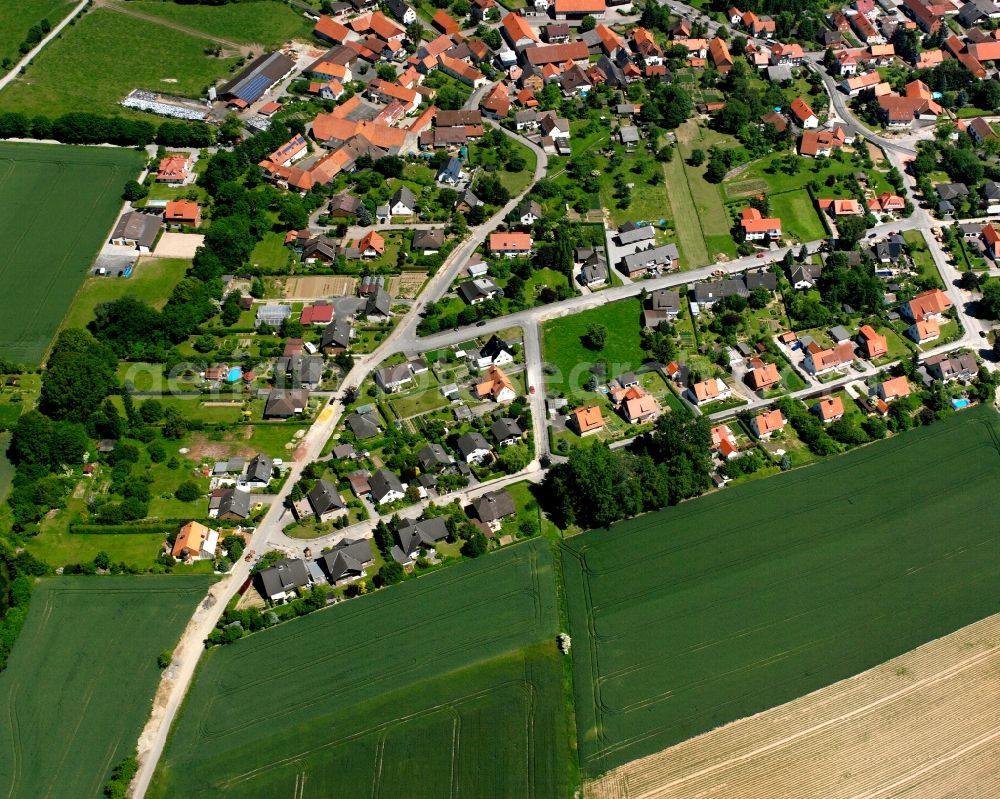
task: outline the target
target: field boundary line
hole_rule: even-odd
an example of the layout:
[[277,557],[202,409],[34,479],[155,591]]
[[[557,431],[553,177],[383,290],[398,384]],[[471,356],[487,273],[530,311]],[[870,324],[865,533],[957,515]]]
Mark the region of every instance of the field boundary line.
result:
[[[657,786],[653,790],[637,795],[635,799],[656,795],[690,781],[742,762],[756,758],[777,748],[830,727],[839,725],[917,690],[954,677],[986,660],[1000,657],[1000,643],[995,643],[987,650],[976,654],[944,669],[844,714],[767,743],[742,754],[719,761],[696,771]],[[754,716],[732,722],[683,742],[687,743]],[[771,712],[772,708],[761,713]],[[829,686],[818,690],[826,690]]]

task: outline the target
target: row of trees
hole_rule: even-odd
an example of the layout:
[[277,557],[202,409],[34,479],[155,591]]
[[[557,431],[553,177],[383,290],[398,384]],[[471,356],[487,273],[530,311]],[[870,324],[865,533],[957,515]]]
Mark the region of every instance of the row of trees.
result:
[[52,119],[43,115],[30,117],[20,112],[0,112],[0,139],[21,138],[51,139],[70,144],[96,144],[107,143],[123,146],[144,146],[154,143],[169,147],[205,147],[214,143],[215,137],[213,130],[203,123],[163,121],[158,126],[149,121],[103,116],[87,112],[71,112]]

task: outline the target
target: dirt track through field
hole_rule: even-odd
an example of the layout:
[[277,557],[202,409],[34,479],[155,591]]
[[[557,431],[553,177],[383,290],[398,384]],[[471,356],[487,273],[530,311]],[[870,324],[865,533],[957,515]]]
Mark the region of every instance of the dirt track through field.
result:
[[942,799],[961,796],[983,799],[1000,796],[1000,624],[999,613],[896,658],[866,672],[750,718],[743,719],[617,769],[584,787],[587,799],[816,799]]

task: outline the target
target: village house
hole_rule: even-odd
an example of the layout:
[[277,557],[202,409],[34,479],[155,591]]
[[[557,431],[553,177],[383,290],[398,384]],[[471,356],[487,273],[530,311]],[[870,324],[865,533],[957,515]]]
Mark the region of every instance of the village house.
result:
[[774,433],[781,432],[784,428],[786,422],[781,411],[777,409],[768,410],[753,417],[750,425],[753,432],[760,440],[768,440]]
[[765,218],[757,208],[749,207],[741,210],[740,224],[746,241],[757,241],[767,239],[780,239],[782,235],[781,220],[777,218]]
[[845,412],[843,402],[839,396],[823,398],[813,405],[812,409],[819,417],[824,424],[829,424],[843,417]]
[[886,337],[880,334],[873,328],[869,325],[862,325],[859,329],[857,340],[859,346],[864,356],[869,359],[873,359],[888,354],[888,346]]
[[728,385],[720,378],[710,378],[690,385],[686,392],[689,399],[696,405],[700,406],[711,402],[727,400],[732,396],[732,392]]
[[584,436],[598,432],[604,428],[604,422],[600,407],[596,406],[588,406],[576,409],[570,416],[569,424],[579,435]]
[[489,399],[497,403],[505,403],[513,401],[517,396],[513,383],[499,366],[491,365],[486,372],[484,380],[475,386],[476,396],[480,399]]
[[169,227],[199,227],[201,223],[201,209],[198,203],[187,199],[167,201],[164,210],[163,221]]
[[174,558],[184,562],[209,559],[214,559],[219,541],[219,532],[211,529],[196,521],[191,521],[183,526],[178,533],[171,549],[171,554]]
[[831,348],[824,349],[814,344],[810,349],[803,362],[803,367],[814,376],[819,376],[844,369],[854,360],[854,344],[848,340],[843,341]]

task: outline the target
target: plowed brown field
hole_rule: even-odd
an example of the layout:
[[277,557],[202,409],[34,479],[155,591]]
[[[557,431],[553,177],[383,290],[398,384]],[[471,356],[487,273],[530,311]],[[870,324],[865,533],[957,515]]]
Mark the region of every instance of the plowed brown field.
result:
[[941,799],[959,797],[989,799],[1000,795],[1000,613],[966,627],[858,675],[759,714],[732,723],[616,769],[584,787],[587,799],[874,799]]

